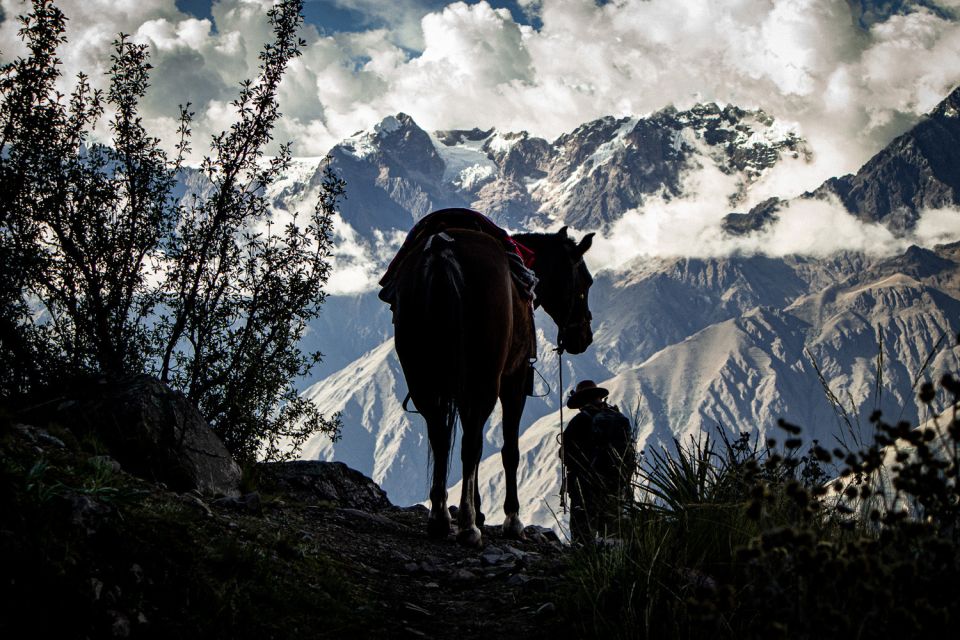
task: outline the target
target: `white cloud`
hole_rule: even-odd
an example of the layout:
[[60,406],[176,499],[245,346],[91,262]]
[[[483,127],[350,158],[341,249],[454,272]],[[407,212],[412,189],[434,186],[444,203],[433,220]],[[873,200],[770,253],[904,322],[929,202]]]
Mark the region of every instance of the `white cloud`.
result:
[[666,201],[657,199],[637,210],[626,213],[612,228],[609,233],[594,239],[594,249],[585,256],[592,270],[619,269],[643,257],[722,257],[736,254],[749,255],[761,254],[778,257],[788,255],[827,256],[841,250],[858,251],[871,255],[885,256],[900,253],[913,244],[928,247],[960,240],[960,210],[952,209],[931,210],[923,212],[914,230],[905,236],[897,237],[881,224],[861,221],[850,215],[836,199],[821,200],[805,199],[791,202],[777,213],[777,221],[760,231],[741,237],[727,235],[722,228],[722,219],[716,212],[726,211],[728,194],[735,188],[735,179],[710,166],[691,171],[685,178],[683,192],[691,195]]
[[[857,26],[846,3],[830,0],[737,0],[721,3],[704,0],[621,0],[600,6],[592,0],[547,0],[522,3],[543,21],[540,30],[516,25],[506,10],[494,10],[486,3],[453,3],[422,18],[423,54],[411,57],[393,44],[397,40],[382,31],[362,42],[358,34],[316,43],[332,57],[314,69],[327,137],[308,136],[304,153],[322,153],[324,147],[390,114],[403,110],[428,129],[482,126],[529,131],[550,139],[588,120],[605,115],[645,114],[672,103],[684,108],[698,101],[715,101],[766,110],[781,119],[795,120],[815,151],[815,161],[793,185],[795,193],[813,188],[827,177],[852,172],[960,82],[960,25],[922,9],[873,25],[867,33]],[[299,117],[302,127],[315,126],[305,113]]]
[[[865,32],[840,0],[684,0],[614,0],[601,5],[592,0],[524,0],[520,6],[538,17],[539,30],[516,24],[507,10],[493,8],[486,2],[454,2],[430,14],[423,0],[389,3],[395,14],[374,0],[339,0],[339,4],[378,17],[386,28],[324,36],[307,26],[305,54],[293,63],[281,89],[282,122],[278,125],[277,140],[293,140],[296,155],[323,155],[335,142],[402,110],[427,129],[496,126],[551,138],[602,115],[642,115],[672,104],[682,108],[703,100],[764,109],[781,120],[794,121],[814,152],[814,162],[791,174],[782,169],[768,180],[768,195],[792,195],[817,187],[825,178],[852,172],[960,83],[960,24],[922,8],[874,24]],[[256,74],[258,52],[270,35],[265,13],[271,0],[220,0],[212,6],[213,23],[180,13],[173,0],[61,0],[69,19],[69,44],[62,53],[67,76],[82,70],[102,80],[112,41],[121,30],[152,47],[153,87],[143,110],[148,122],[172,145],[171,126],[177,103],[191,101],[197,114],[194,145],[199,151],[210,134],[228,126],[238,81]],[[6,60],[19,51],[14,17],[25,6],[16,0],[0,0],[6,20],[0,24],[0,48]],[[419,44],[421,53],[410,54],[410,44]]]
[[396,253],[405,238],[405,234],[401,232],[385,235],[378,231],[375,235],[372,247],[360,239],[353,228],[340,217],[334,216],[334,253],[331,259],[331,276],[323,290],[332,295],[344,295],[360,293],[375,290],[382,274],[381,269]]

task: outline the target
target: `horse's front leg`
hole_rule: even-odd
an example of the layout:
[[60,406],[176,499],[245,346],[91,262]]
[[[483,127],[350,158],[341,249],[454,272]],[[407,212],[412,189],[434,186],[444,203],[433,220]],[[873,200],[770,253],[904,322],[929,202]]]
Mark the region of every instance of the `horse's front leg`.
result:
[[517,474],[519,463],[519,449],[518,442],[520,421],[526,398],[527,367],[523,367],[520,371],[504,378],[501,388],[500,397],[503,415],[503,444],[501,453],[506,485],[506,493],[504,507],[505,518],[503,526],[503,534],[508,537],[523,538],[523,524],[519,517],[519,506],[517,482]]
[[446,539],[450,532],[452,520],[447,505],[447,493],[446,489],[451,432],[444,419],[442,411],[435,411],[425,415],[433,461],[433,470],[430,494],[431,508],[427,525],[428,537],[436,539]]
[[485,515],[482,509],[482,504],[479,486],[479,468],[482,456],[482,448],[477,453],[477,464],[475,470],[474,495],[474,506],[476,514],[476,524],[482,531],[485,521]]

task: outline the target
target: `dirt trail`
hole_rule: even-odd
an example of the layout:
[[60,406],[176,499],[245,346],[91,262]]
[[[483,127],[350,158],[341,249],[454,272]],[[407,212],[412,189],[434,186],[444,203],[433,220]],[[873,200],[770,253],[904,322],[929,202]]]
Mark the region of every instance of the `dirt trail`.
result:
[[351,575],[368,593],[374,611],[362,612],[381,620],[382,637],[471,638],[489,637],[528,638],[560,637],[553,623],[556,611],[555,598],[565,553],[563,545],[529,526],[525,540],[507,540],[500,535],[499,527],[484,526],[484,541],[481,549],[465,549],[455,542],[453,534],[445,541],[429,540],[425,533],[427,511],[424,507],[393,508],[372,512],[346,508],[330,508],[307,505],[286,505],[263,516],[282,526],[297,527],[301,535],[312,538],[318,547],[352,568]]

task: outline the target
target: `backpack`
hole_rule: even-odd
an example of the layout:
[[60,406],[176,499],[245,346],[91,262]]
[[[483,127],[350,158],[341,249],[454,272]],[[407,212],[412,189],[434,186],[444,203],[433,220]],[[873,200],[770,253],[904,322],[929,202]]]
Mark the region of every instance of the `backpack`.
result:
[[632,475],[634,462],[634,448],[631,439],[631,426],[629,420],[614,407],[602,409],[593,415],[591,427],[592,437],[591,467],[601,479],[612,481],[619,479],[627,480]]

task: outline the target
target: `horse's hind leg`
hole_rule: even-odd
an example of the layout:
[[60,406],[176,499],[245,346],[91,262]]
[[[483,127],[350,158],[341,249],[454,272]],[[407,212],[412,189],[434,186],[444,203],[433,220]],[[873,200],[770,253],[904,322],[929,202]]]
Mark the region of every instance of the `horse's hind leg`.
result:
[[458,530],[457,541],[467,546],[480,546],[482,536],[478,524],[479,503],[477,498],[479,494],[478,485],[478,471],[480,456],[482,452],[482,427],[487,413],[482,416],[460,414],[463,427],[463,434],[461,446],[461,458],[463,469],[463,480],[460,505],[458,513]]
[[429,437],[433,460],[433,470],[430,494],[431,508],[427,525],[428,537],[436,539],[444,539],[450,534],[451,524],[451,517],[447,505],[447,494],[446,487],[451,436],[450,430],[444,422],[442,411],[424,413],[427,423]]
[[524,367],[520,372],[507,376],[502,382],[500,396],[503,414],[503,444],[501,453],[506,485],[506,494],[504,504],[505,519],[502,530],[505,536],[515,538],[523,538],[523,524],[519,517],[519,505],[517,483],[517,472],[519,464],[519,448],[518,443],[519,425],[526,398],[526,389],[527,371]]

